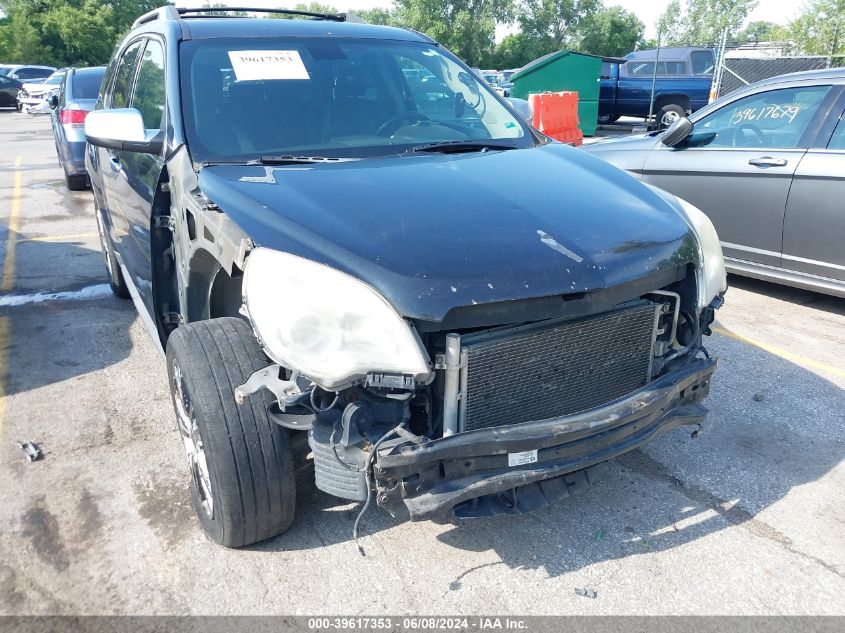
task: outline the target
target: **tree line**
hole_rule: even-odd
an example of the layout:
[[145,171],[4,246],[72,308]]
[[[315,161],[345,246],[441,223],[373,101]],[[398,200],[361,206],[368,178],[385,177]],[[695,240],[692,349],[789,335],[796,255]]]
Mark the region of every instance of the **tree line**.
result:
[[[542,55],[564,48],[601,55],[620,56],[639,48],[651,48],[657,43],[644,37],[645,25],[632,13],[618,6],[605,6],[601,0],[395,0],[389,9],[379,8],[353,11],[370,23],[413,28],[435,38],[472,66],[487,68],[517,68]],[[59,66],[104,64],[109,58],[115,44],[139,15],[164,4],[164,0],[0,0],[0,63],[41,63]],[[796,18],[785,25],[757,21],[741,28],[757,0],[670,0],[656,25],[663,45],[716,45],[727,27],[730,42],[761,41],[791,42],[793,54],[845,55],[845,0],[808,0]],[[294,8],[323,13],[337,13],[335,7],[313,1]],[[516,31],[495,43],[496,24],[514,25]]]

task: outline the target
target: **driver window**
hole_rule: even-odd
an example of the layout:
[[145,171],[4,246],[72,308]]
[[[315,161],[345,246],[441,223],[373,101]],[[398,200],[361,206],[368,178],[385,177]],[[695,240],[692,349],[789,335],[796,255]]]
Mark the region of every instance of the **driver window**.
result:
[[141,50],[142,42],[138,41],[129,46],[123,54],[118,66],[110,98],[107,107],[112,108],[123,108],[128,107],[136,63]]
[[696,122],[694,131],[687,144],[693,146],[748,148],[791,149],[798,147],[803,135],[831,86],[809,86],[768,91],[748,96],[728,104]]

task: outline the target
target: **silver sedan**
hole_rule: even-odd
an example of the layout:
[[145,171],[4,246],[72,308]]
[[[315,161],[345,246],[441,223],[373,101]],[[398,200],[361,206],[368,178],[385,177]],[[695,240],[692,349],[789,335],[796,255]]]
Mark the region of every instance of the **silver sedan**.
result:
[[784,75],[753,84],[722,98],[687,118],[678,120],[664,132],[609,139],[583,148],[640,178],[695,204],[711,218],[720,236],[728,271],[845,297],[845,97],[845,68]]

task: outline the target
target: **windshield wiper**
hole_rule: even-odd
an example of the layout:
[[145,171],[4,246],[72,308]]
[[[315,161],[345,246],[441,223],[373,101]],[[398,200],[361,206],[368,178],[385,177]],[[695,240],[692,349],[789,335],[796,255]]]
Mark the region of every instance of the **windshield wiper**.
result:
[[462,153],[475,152],[496,151],[518,149],[515,145],[500,143],[488,140],[487,141],[479,140],[477,141],[441,141],[413,147],[410,152]]
[[258,164],[267,165],[309,164],[320,163],[334,163],[354,161],[359,160],[358,158],[348,157],[337,157],[305,156],[283,155],[276,156],[271,155],[263,156],[258,160]]

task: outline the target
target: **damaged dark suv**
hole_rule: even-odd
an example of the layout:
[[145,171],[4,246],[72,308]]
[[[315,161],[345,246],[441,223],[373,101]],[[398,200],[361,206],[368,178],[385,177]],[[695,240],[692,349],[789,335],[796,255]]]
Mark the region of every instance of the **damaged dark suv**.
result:
[[353,16],[302,14],[297,19],[213,18],[166,6],[139,19],[110,62],[96,110],[86,118],[87,159],[109,279],[116,295],[133,298],[145,323],[166,354],[169,383],[192,478],[191,491],[198,518],[211,539],[226,546],[243,546],[281,533],[292,524],[295,504],[294,447],[306,433],[318,489],[420,521],[453,513],[465,517],[527,512],[587,486],[596,466],[680,425],[699,425],[715,364],[702,345],[727,286],[722,255],[714,227],[698,209],[581,151],[543,137],[447,50],[418,32],[363,24]]

